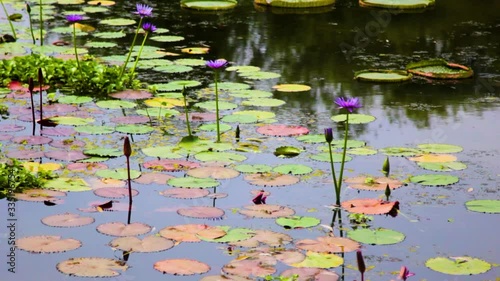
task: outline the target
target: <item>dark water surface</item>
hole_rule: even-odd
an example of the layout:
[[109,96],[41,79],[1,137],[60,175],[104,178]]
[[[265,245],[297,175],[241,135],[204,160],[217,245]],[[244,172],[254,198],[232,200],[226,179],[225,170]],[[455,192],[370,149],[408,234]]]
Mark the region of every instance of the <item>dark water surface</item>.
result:
[[[403,232],[407,237],[402,243],[388,246],[363,246],[367,266],[375,267],[366,273],[369,280],[394,280],[402,264],[417,274],[408,280],[499,280],[500,272],[497,265],[485,274],[470,276],[454,276],[441,274],[425,267],[425,260],[439,256],[473,256],[495,264],[500,264],[499,243],[500,221],[498,215],[469,212],[464,206],[465,201],[476,199],[499,199],[500,109],[500,1],[438,0],[434,8],[416,13],[396,13],[360,8],[357,1],[338,1],[333,8],[306,10],[301,14],[292,14],[290,10],[254,8],[252,1],[244,0],[232,11],[217,13],[204,13],[181,10],[178,1],[146,2],[153,6],[157,26],[167,28],[174,34],[186,37],[183,46],[211,46],[211,51],[204,59],[225,58],[235,65],[252,65],[283,75],[278,79],[256,81],[253,88],[269,91],[273,85],[285,83],[303,83],[313,87],[309,93],[291,94],[275,93],[275,97],[287,101],[283,107],[272,108],[279,123],[304,125],[314,134],[321,133],[325,127],[343,128],[334,124],[329,118],[339,112],[332,100],[338,96],[357,96],[362,100],[363,106],[358,112],[378,117],[374,123],[352,126],[352,138],[365,141],[375,149],[393,146],[413,147],[422,143],[446,143],[463,146],[465,150],[456,156],[469,166],[466,170],[446,173],[458,176],[461,182],[447,187],[426,187],[412,184],[394,191],[392,199],[400,201],[402,214],[395,218],[375,215],[372,228],[384,227]],[[5,261],[6,239],[4,212],[8,208],[5,200],[0,200],[0,255],[0,281],[17,281],[95,280],[69,277],[56,271],[55,264],[71,257],[120,257],[107,244],[112,238],[96,232],[95,227],[101,223],[126,220],[126,212],[98,213],[94,225],[77,228],[53,228],[42,225],[39,220],[45,216],[70,212],[98,199],[90,192],[69,194],[64,204],[53,208],[22,201],[17,202],[17,237],[36,235],[60,235],[83,240],[83,248],[61,254],[39,255],[17,250],[16,274],[7,273]],[[174,212],[180,206],[211,205],[209,198],[188,201],[165,198],[157,194],[167,186],[133,185],[142,193],[134,199],[133,221],[143,222],[155,227],[154,232],[171,225],[190,223],[203,223],[275,230],[288,233],[296,239],[313,238],[324,235],[323,229],[285,231],[270,220],[248,219],[230,210],[249,204],[249,190],[256,189],[240,178],[223,182],[217,191],[230,193],[230,197],[216,201],[217,206],[226,211],[226,219],[216,222],[180,217]],[[209,264],[212,268],[208,274],[218,274],[222,266],[234,258],[223,253],[224,244],[201,243],[183,244],[164,252],[148,254],[132,253],[129,262],[130,268],[122,276],[105,280],[198,280],[199,276],[184,277],[163,275],[153,269],[154,262],[168,258],[192,258]],[[452,81],[437,81],[415,78],[410,82],[393,84],[362,83],[353,80],[353,72],[368,68],[403,68],[409,62],[436,57],[472,66],[475,72],[474,78]],[[305,180],[291,187],[271,188],[270,202],[293,207],[299,215],[308,215],[320,218],[323,224],[330,224],[331,212],[323,206],[333,203],[334,196],[329,175],[319,179]],[[377,174],[385,157],[380,153],[374,156],[357,156],[346,164],[346,177],[366,173]],[[305,163],[329,173],[329,164],[311,161],[303,155],[293,159],[279,159],[269,153],[262,155],[249,155],[248,163]],[[404,158],[391,157],[392,174],[401,179],[426,172]],[[142,72],[140,77],[153,83],[175,79],[200,79],[199,75],[185,74],[168,75]],[[354,252],[345,255],[345,281],[359,279]],[[125,18],[134,10],[135,3],[121,1],[109,10]],[[357,198],[374,198],[383,194],[343,189],[342,200]],[[168,51],[179,51],[179,44],[149,42]],[[269,144],[270,148],[288,144],[297,145],[296,140],[284,138]],[[222,81],[243,82],[239,77],[231,73],[223,73]],[[121,42],[121,51],[125,54],[131,35]],[[242,126],[243,134],[254,135],[253,128]],[[119,49],[103,50],[101,55],[116,54]],[[211,83],[211,72],[206,72],[203,81]],[[168,207],[174,211],[163,212],[157,210]],[[278,265],[278,273],[288,267]],[[342,137],[341,132],[335,131],[335,138]],[[124,166],[119,160],[114,165]],[[307,212],[314,207],[316,212]]]

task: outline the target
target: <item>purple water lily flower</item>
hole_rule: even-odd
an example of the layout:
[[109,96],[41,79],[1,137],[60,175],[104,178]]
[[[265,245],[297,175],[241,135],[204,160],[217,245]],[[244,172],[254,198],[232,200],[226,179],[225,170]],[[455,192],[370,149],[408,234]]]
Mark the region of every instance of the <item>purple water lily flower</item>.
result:
[[403,281],[407,280],[407,278],[415,275],[415,273],[410,272],[406,266],[402,266],[399,274],[398,279],[405,280]]
[[341,108],[347,109],[350,113],[352,113],[354,109],[360,108],[362,106],[358,98],[346,98],[340,97],[335,99],[335,103]]
[[150,23],[147,22],[142,25],[143,30],[149,33],[153,33],[157,28],[154,24]]
[[141,4],[136,4],[136,6],[137,12],[133,12],[141,17],[150,17],[152,16],[152,12],[153,8],[148,6],[149,5]]
[[71,23],[75,23],[80,21],[83,20],[83,16],[75,14],[71,14],[66,16],[66,20]]
[[223,59],[218,59],[216,60],[210,60],[206,62],[206,65],[211,68],[214,69],[218,69],[224,67],[228,64],[227,60]]

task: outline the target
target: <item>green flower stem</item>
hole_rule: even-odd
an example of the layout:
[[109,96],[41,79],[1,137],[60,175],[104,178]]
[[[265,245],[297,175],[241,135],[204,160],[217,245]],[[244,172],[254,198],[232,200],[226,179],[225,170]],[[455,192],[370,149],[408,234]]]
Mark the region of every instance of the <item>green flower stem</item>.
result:
[[36,42],[33,30],[33,26],[32,21],[31,13],[28,13],[29,19],[30,31],[33,43],[34,46]]
[[188,112],[187,101],[185,93],[185,86],[183,89],[183,96],[185,111],[186,120],[187,124],[188,135],[191,137],[192,135],[190,124]]
[[132,78],[137,66],[139,60],[143,50],[144,45],[149,34],[150,33],[146,31],[145,35],[140,48],[136,59],[133,67],[130,72],[131,76]]
[[[338,186],[337,187],[340,193],[342,182],[344,169],[345,161],[347,146],[348,133],[349,123],[349,112],[347,112],[346,117],[345,127],[344,140],[343,152],[340,171],[338,182]],[[341,198],[337,197],[337,204],[340,204],[340,199]]]
[[334,184],[336,199],[336,204],[339,205],[340,205],[340,190],[337,183],[335,170],[334,168],[334,164],[332,152],[332,148],[331,143],[328,143],[330,158],[330,162],[331,166],[332,176]]
[[125,71],[127,65],[130,59],[131,55],[132,52],[135,45],[135,44],[139,31],[140,30],[143,18],[141,17],[135,33],[128,55],[119,76],[118,80],[121,80]]
[[14,39],[18,40],[17,39],[16,33],[11,20],[10,19],[9,15],[5,6],[3,2],[3,1],[0,0],[0,2],[7,18],[12,32],[13,34]]
[[215,93],[216,111],[216,118],[217,136],[217,143],[221,142],[220,137],[220,130],[219,117],[219,113],[218,94],[218,72],[216,69],[214,73],[215,79]]
[[43,46],[43,26],[44,28],[43,21],[43,4],[43,0],[39,0],[39,6],[40,24],[40,46]]
[[73,42],[75,54],[75,58],[77,63],[79,73],[80,71],[81,73],[81,69],[79,60],[77,51],[76,38],[76,23],[73,23]]

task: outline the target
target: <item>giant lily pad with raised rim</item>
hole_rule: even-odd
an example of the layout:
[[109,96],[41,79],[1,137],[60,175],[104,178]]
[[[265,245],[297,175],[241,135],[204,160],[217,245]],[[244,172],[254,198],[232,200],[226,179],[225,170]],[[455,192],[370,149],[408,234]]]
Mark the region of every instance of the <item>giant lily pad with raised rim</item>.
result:
[[361,81],[378,82],[400,82],[407,81],[411,79],[413,75],[405,70],[391,70],[371,69],[363,70],[359,71],[354,74],[354,78]]
[[466,66],[454,63],[450,63],[442,59],[433,59],[417,62],[411,63],[406,66],[407,70],[415,75],[423,76],[428,78],[445,79],[460,79],[472,77],[474,73],[472,69]]
[[360,7],[372,7],[381,8],[402,9],[422,9],[426,8],[435,4],[435,0],[359,0]]
[[235,0],[181,0],[181,7],[190,9],[199,10],[206,10],[210,11],[217,10],[227,10],[232,9],[236,6],[238,2]]
[[264,0],[254,0],[254,3],[261,5],[268,5],[273,7],[294,8],[305,8],[318,7],[332,5],[335,3],[335,0],[276,0],[272,1]]
[[454,257],[439,257],[428,259],[425,264],[429,268],[435,271],[451,275],[471,275],[480,274],[489,271],[491,268],[491,264],[483,260],[467,256],[458,256]]

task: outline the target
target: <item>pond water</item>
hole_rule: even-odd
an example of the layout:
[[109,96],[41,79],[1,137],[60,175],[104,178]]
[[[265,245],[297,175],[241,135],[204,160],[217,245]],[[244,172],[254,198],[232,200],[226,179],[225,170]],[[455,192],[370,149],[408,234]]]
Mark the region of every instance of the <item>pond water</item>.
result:
[[[446,143],[461,146],[464,150],[453,155],[468,166],[465,170],[442,173],[459,176],[460,182],[445,186],[427,186],[411,183],[392,192],[391,199],[400,203],[400,214],[396,217],[375,215],[370,225],[372,229],[383,227],[402,232],[407,236],[402,243],[385,246],[362,245],[365,262],[370,269],[366,274],[367,280],[395,280],[401,266],[405,265],[417,275],[408,280],[499,280],[500,255],[498,250],[500,225],[498,215],[467,211],[465,202],[476,199],[499,199],[500,175],[500,128],[496,122],[500,117],[500,60],[500,1],[438,0],[435,7],[422,12],[396,13],[360,8],[357,1],[338,1],[333,7],[322,9],[306,9],[294,14],[291,10],[256,8],[251,1],[241,1],[233,11],[209,13],[181,10],[178,1],[147,2],[154,8],[154,23],[159,27],[168,28],[171,35],[185,36],[185,41],[172,43],[147,42],[168,52],[180,53],[180,47],[210,47],[210,53],[203,55],[182,55],[181,58],[226,59],[233,65],[250,65],[281,74],[281,78],[252,81],[244,80],[233,72],[221,72],[223,82],[249,82],[254,89],[270,91],[275,84],[293,83],[311,85],[311,91],[298,93],[273,92],[275,98],[286,102],[280,107],[261,107],[243,106],[238,109],[261,109],[275,112],[277,123],[305,126],[314,134],[323,134],[324,128],[333,127],[335,140],[343,137],[343,126],[332,122],[330,117],[340,112],[332,100],[339,96],[360,97],[363,107],[356,112],[376,116],[376,121],[367,124],[351,125],[350,138],[363,141],[373,149],[397,146],[414,148],[422,143]],[[104,222],[127,222],[127,211],[103,212],[86,214],[77,211],[93,202],[106,200],[88,191],[68,193],[62,204],[50,207],[37,203],[16,201],[16,238],[37,235],[59,235],[80,240],[84,245],[76,250],[54,254],[33,254],[20,250],[16,251],[16,273],[10,273],[6,264],[7,240],[7,200],[0,200],[1,225],[0,238],[0,281],[95,280],[91,278],[70,277],[57,271],[56,264],[72,257],[121,258],[121,252],[108,246],[113,237],[98,233],[95,228]],[[216,192],[228,193],[228,198],[214,200],[205,198],[185,200],[164,197],[157,193],[171,187],[166,184],[131,184],[141,193],[134,198],[132,221],[145,223],[153,227],[152,235],[167,226],[194,223],[273,230],[291,235],[295,241],[325,236],[328,231],[320,226],[306,229],[285,230],[270,219],[247,218],[236,211],[252,203],[250,191],[262,188],[250,184],[241,176],[222,181]],[[264,187],[271,192],[268,203],[292,207],[297,215],[314,217],[329,225],[333,212],[325,206],[335,203],[329,163],[310,160],[309,155],[317,153],[318,144],[305,144],[292,137],[276,137],[265,141],[260,147],[261,153],[240,153],[248,158],[243,164],[303,164],[314,168],[313,174],[302,176],[300,183],[282,187]],[[227,244],[202,242],[180,244],[166,251],[154,253],[132,253],[128,260],[129,270],[109,280],[199,280],[202,276],[219,274],[223,266],[236,257],[226,253]],[[414,77],[410,82],[386,84],[360,82],[353,79],[355,71],[374,68],[402,70],[407,63],[437,57],[473,67],[474,78],[459,80],[432,80]],[[469,276],[446,275],[426,268],[425,261],[438,256],[450,257],[471,256],[497,265],[486,273]],[[156,159],[140,153],[140,148],[174,144],[185,132],[185,123],[176,119],[167,124],[170,135],[153,134],[132,136],[132,147],[137,153],[131,157],[133,169],[148,172],[140,163]],[[163,275],[152,268],[159,259],[189,258],[206,263],[212,268],[204,275],[183,276]],[[140,80],[153,83],[193,79],[202,81],[204,88],[213,81],[212,71],[199,66],[195,71],[184,74],[168,74],[140,70]],[[380,152],[371,156],[354,156],[352,161],[346,163],[346,177],[368,174],[381,176],[380,169],[386,156]],[[68,212],[84,214],[96,218],[93,224],[76,228],[57,228],[44,225],[39,221],[45,217]],[[104,17],[132,17],[135,3],[124,2],[110,7],[107,13],[89,14],[88,23],[97,27],[98,31],[116,31],[125,27],[111,27],[97,24]],[[175,213],[177,209],[188,206],[213,206],[226,211],[222,221],[183,217]],[[404,181],[411,176],[434,172],[424,170],[404,157],[390,157],[392,176]],[[120,132],[102,136],[76,135],[90,146],[121,148]],[[133,114],[132,110],[104,110],[93,105],[82,104],[78,109],[95,112],[98,125],[112,123],[109,119],[123,113]],[[359,280],[355,253],[345,253],[345,265],[333,269],[336,273],[345,273],[345,280]],[[125,54],[133,32],[132,26],[128,37],[115,41],[120,44],[114,49],[89,49],[98,56]],[[287,159],[274,157],[273,152],[276,147],[290,145],[306,148],[298,157]],[[383,192],[365,191],[343,188],[342,201],[357,198],[383,198]],[[10,117],[0,123],[27,126],[25,130],[9,134],[16,136],[30,135],[31,124],[16,119],[21,113],[12,112]],[[242,139],[260,137],[254,124],[240,124]],[[125,167],[125,157],[105,161],[110,168]],[[15,144],[3,140],[2,152],[30,147]],[[49,33],[46,41],[71,40],[70,35]],[[85,5],[53,5],[58,12],[79,9]],[[342,212],[344,231],[350,229],[347,213]],[[90,173],[69,173],[87,179],[98,178]],[[57,15],[50,25],[65,25],[63,18]],[[89,35],[79,37],[79,44],[96,39]],[[4,104],[15,108],[20,103],[5,99]],[[278,263],[277,274],[291,267]],[[184,171],[165,174],[183,178]],[[55,150],[47,144],[39,149],[46,151]],[[44,157],[41,162],[55,162]],[[3,34],[10,30],[2,26]],[[126,204],[128,199],[117,199]]]

